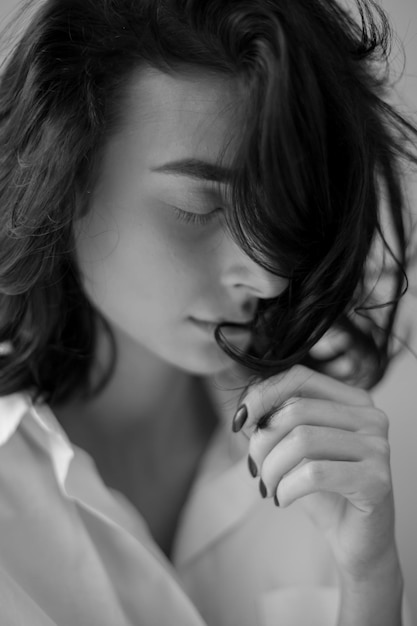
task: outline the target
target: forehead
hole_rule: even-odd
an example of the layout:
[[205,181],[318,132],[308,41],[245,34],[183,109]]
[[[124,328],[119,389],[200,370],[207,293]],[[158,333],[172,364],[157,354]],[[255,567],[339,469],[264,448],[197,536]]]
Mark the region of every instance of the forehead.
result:
[[135,162],[139,160],[145,165],[152,166],[171,160],[191,157],[214,162],[224,148],[227,161],[227,154],[233,151],[242,121],[242,88],[238,79],[232,79],[220,76],[200,75],[186,73],[173,76],[155,70],[147,69],[136,72],[129,82],[120,115],[119,137],[123,138],[126,147],[134,151]]

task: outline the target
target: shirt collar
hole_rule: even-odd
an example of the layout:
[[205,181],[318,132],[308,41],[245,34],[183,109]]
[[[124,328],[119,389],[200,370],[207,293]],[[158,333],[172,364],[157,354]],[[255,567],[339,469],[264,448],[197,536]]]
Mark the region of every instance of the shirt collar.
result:
[[22,419],[29,409],[27,398],[26,396],[20,393],[0,397],[0,413],[1,417],[0,424],[0,446],[5,444],[13,435],[17,429]]
[[48,453],[51,459],[56,477],[61,490],[65,493],[64,485],[74,452],[69,440],[50,409],[46,404],[34,404],[28,391],[0,397],[0,413],[2,417],[0,421],[0,445],[4,445],[13,435],[23,420],[25,420],[25,426]]
[[[221,389],[211,386],[208,391],[220,415],[220,422],[202,459],[192,487],[180,517],[173,553],[173,560],[176,565],[184,564],[218,540],[233,528],[242,523],[250,513],[259,503],[259,494],[247,468],[247,440],[242,433],[232,433],[231,422],[236,407],[233,403],[224,401],[228,394],[224,394]],[[74,458],[75,452],[66,434],[48,405],[33,403],[29,393],[18,393],[0,398],[0,445],[7,443],[24,419],[25,427],[49,454],[59,486],[64,495],[68,495],[66,483],[71,462]]]

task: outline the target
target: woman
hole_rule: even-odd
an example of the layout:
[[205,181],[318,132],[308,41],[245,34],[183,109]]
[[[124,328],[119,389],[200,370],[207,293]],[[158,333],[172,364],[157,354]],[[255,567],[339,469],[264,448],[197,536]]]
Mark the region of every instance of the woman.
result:
[[[28,25],[4,66],[0,94],[1,169],[0,328],[1,611],[3,624],[215,624],[402,624],[403,582],[394,533],[394,507],[390,472],[387,416],[375,407],[367,390],[382,378],[391,357],[391,340],[407,264],[404,199],[401,187],[400,158],[417,161],[411,149],[417,130],[383,100],[387,79],[379,73],[388,53],[389,26],[384,13],[371,2],[357,1],[362,25],[334,2],[187,0],[47,0],[35,6]],[[385,269],[393,292],[389,304],[375,296],[373,282]],[[390,229],[383,230],[382,186]],[[394,261],[389,267],[380,254],[380,243]]]

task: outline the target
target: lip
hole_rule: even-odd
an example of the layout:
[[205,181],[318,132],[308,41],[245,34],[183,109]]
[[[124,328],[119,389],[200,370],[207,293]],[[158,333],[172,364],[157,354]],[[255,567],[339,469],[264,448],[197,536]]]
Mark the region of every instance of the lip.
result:
[[190,320],[199,325],[210,326],[214,327],[220,324],[224,323],[243,326],[251,324],[253,321],[253,319],[243,320],[230,320],[225,318],[221,318],[217,320],[213,321],[207,320],[201,320],[190,316]]
[[226,323],[235,325],[237,326],[231,326],[225,327],[222,331],[229,335],[234,335],[246,334],[250,332],[250,328],[244,328],[244,326],[249,324],[253,320],[245,321],[246,322],[240,321],[240,322],[223,319],[215,321],[200,320],[196,318],[190,317],[190,320],[198,327],[207,332],[213,333],[218,325],[218,324],[222,323]]

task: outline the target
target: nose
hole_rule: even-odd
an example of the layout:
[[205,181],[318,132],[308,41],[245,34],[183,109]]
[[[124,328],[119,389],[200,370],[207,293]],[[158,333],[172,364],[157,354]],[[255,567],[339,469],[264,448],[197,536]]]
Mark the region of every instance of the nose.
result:
[[228,234],[224,233],[224,239],[222,243],[222,249],[218,251],[221,264],[221,281],[223,286],[230,290],[261,299],[271,299],[280,295],[287,288],[289,281],[287,278],[281,277],[268,271],[249,257]]

